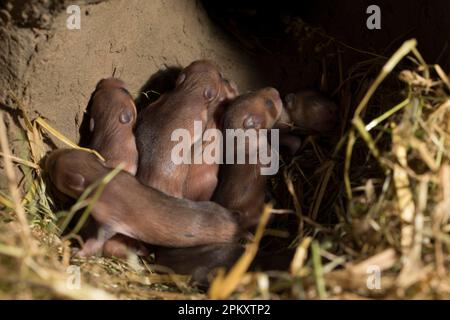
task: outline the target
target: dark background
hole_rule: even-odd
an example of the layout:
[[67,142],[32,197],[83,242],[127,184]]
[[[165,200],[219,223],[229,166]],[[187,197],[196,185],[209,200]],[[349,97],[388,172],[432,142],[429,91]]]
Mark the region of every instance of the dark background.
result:
[[[340,43],[353,48],[370,52],[388,57],[407,39],[414,38],[418,39],[418,49],[429,64],[439,63],[446,71],[450,66],[450,51],[448,47],[450,36],[450,0],[416,0],[412,1],[402,0],[393,1],[353,0],[326,0],[304,1],[293,1],[248,2],[240,1],[203,1],[203,4],[211,18],[256,58],[267,72],[268,84],[278,86],[283,93],[302,87],[318,87],[323,55],[317,52],[317,44],[325,47]],[[290,23],[299,18],[334,39],[330,40],[322,37],[311,40],[310,47],[299,51],[298,41],[286,30]],[[381,30],[368,30],[365,22],[369,16],[366,12],[367,6],[377,4],[381,10]],[[357,51],[342,46],[338,46],[345,51],[343,64],[348,68],[364,58]],[[308,47],[308,41],[303,41],[303,45]],[[336,63],[331,59],[328,64]]]

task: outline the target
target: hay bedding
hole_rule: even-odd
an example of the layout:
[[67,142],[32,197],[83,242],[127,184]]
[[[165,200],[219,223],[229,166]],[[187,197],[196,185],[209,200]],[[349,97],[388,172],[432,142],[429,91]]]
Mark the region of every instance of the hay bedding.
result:
[[[391,57],[376,56],[366,52],[352,70],[340,74],[341,83],[336,90],[342,109],[340,136],[329,138],[306,137],[298,156],[283,158],[279,174],[268,185],[270,204],[266,208],[257,231],[245,254],[228,274],[219,271],[208,293],[190,286],[188,277],[163,273],[147,260],[122,261],[95,257],[84,259],[71,258],[71,245],[81,239],[72,231],[62,236],[61,227],[74,212],[88,207],[88,201],[79,201],[68,210],[62,211],[50,194],[40,162],[47,149],[45,142],[48,135],[60,140],[72,147],[77,147],[41,118],[28,119],[26,110],[34,109],[32,105],[25,105],[9,91],[15,109],[20,111],[23,143],[27,144],[29,155],[21,156],[11,153],[3,117],[0,121],[0,134],[5,173],[9,183],[9,193],[0,194],[0,201],[3,207],[0,220],[0,298],[46,299],[50,298],[97,299],[111,298],[128,299],[198,299],[209,298],[262,299],[307,298],[355,299],[376,298],[449,298],[450,282],[448,278],[450,190],[450,101],[448,97],[450,82],[445,72],[438,65],[427,65],[419,53],[415,40],[406,41]],[[297,249],[289,270],[268,272],[248,272],[247,268],[259,246]],[[351,49],[339,42],[335,47],[340,55]],[[276,218],[267,226],[270,211]],[[14,167],[24,174],[20,180]],[[81,288],[76,287],[78,271]]]

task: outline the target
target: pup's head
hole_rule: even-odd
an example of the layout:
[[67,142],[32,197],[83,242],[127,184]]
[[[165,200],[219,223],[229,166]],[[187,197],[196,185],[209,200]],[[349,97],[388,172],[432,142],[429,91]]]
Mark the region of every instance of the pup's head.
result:
[[223,101],[232,99],[238,95],[238,90],[236,84],[232,81],[224,78],[217,66],[210,61],[206,60],[198,60],[193,62],[188,66],[182,70],[177,79],[176,84],[176,88],[181,88],[191,93],[196,93],[201,95],[208,104],[217,104]]
[[48,155],[45,164],[45,168],[53,185],[57,188],[56,189],[64,194],[73,198],[78,198],[89,185],[101,178],[109,172],[103,165],[99,159],[94,155],[85,151],[73,149],[59,149]]
[[335,103],[319,92],[307,90],[309,91],[304,91],[294,94],[295,93],[288,94],[285,98],[285,102],[286,110],[291,121],[299,128],[319,133],[324,133],[329,132],[335,128],[338,118],[338,109]]
[[125,86],[124,82],[115,78],[106,78],[108,79],[103,79],[97,84],[96,89],[92,97],[92,101],[90,113],[90,130],[93,136],[93,141],[99,138],[96,136],[104,136],[105,132],[110,133],[125,129],[127,132],[132,130],[136,122],[137,112],[133,99]]
[[230,104],[225,113],[223,125],[228,129],[270,129],[278,119],[282,111],[283,105],[277,90],[270,87],[268,87],[254,92],[248,93],[239,97]]

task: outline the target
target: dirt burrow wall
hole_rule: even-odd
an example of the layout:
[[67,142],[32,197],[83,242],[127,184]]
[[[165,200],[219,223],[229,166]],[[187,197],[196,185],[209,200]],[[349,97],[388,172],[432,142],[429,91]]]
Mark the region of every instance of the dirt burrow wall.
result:
[[221,67],[225,75],[235,80],[243,92],[261,85],[262,76],[249,56],[211,23],[200,3],[194,0],[155,0],[149,1],[133,0],[85,1],[77,2],[81,9],[81,30],[70,30],[65,26],[69,15],[64,9],[71,3],[67,1],[47,0],[7,1],[0,10],[0,101],[6,110],[10,104],[9,89],[25,102],[31,116],[40,115],[48,119],[52,125],[73,140],[78,141],[79,135],[78,130],[90,95],[99,79],[114,74],[128,83],[130,91],[136,96],[149,77],[162,68],[173,66],[185,66],[195,59],[204,58],[212,59]]

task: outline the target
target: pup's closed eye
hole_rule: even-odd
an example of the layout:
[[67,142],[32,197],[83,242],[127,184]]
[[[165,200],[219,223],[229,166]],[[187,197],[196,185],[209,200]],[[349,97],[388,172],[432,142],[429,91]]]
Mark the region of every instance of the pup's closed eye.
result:
[[65,176],[65,180],[68,186],[74,190],[81,191],[85,190],[84,189],[85,178],[80,174],[76,173],[67,173]]
[[133,118],[133,116],[130,110],[124,110],[120,115],[119,119],[120,123],[125,124],[130,123]]
[[204,97],[209,101],[213,100],[217,95],[218,93],[216,89],[211,86],[207,86],[205,89],[204,93]]
[[266,107],[270,108],[274,108],[275,106],[274,102],[270,99],[266,99],[265,102]]

